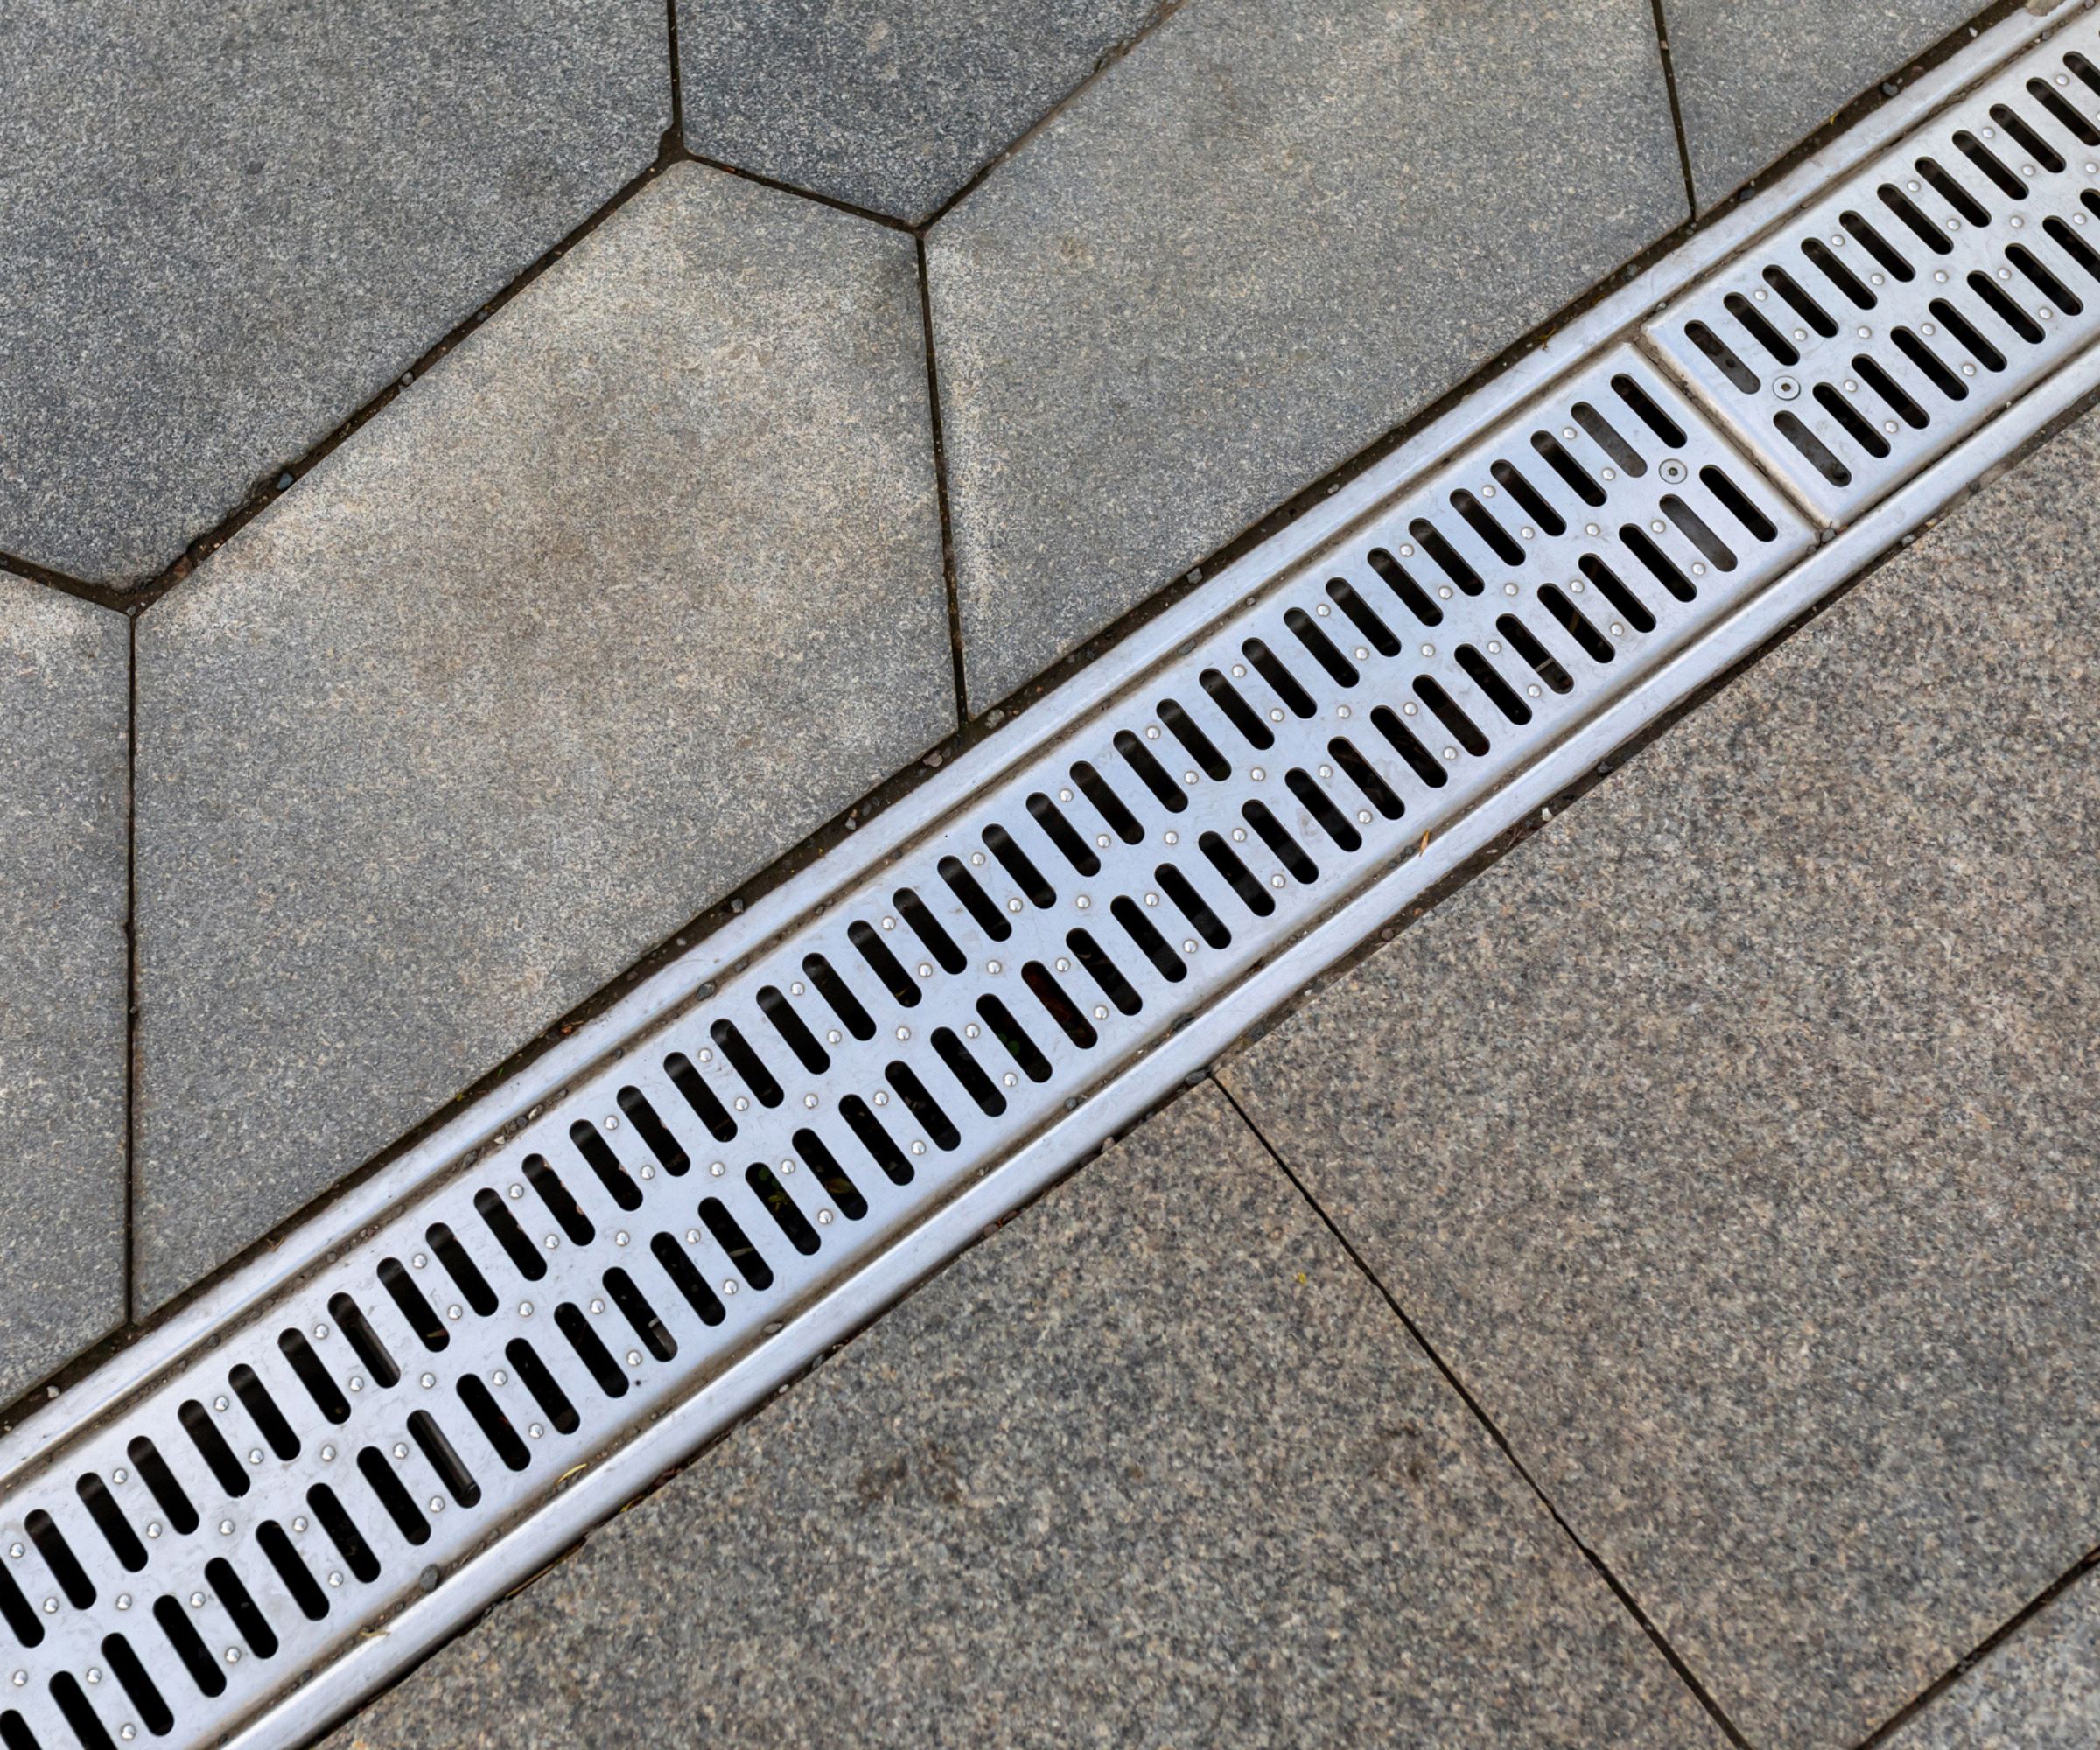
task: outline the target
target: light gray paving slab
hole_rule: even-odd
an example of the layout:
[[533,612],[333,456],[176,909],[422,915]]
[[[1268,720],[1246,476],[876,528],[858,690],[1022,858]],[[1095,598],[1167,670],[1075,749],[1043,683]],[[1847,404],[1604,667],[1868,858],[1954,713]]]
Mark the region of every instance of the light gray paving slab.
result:
[[666,172],[139,620],[138,1288],[157,1305],[415,1124],[682,922],[951,729],[955,715],[914,246],[907,234],[690,164]]
[[333,1740],[337,1750],[477,1745],[1241,1745],[1382,1743],[1443,1746],[1704,1746],[1721,1741],[1704,1714],[1214,1088],[1194,1093],[1011,1223],[368,1710]]
[[1857,1742],[2072,1564],[2100,1523],[2100,1144],[2091,1118],[2100,1063],[2100,424],[2089,417],[1975,499],[1521,847],[1222,1070],[1227,1084],[1508,1436],[1578,1533],[1599,1550],[1754,1744],[1832,1747]]
[[1983,10],[1975,0],[1661,0],[1696,195],[1702,211],[1709,208],[1823,125],[1857,97],[1880,85]]
[[1002,696],[1467,374],[1688,214],[1648,0],[1590,0],[1544,9],[1507,0],[1431,10],[1368,0],[1198,0],[1168,19],[1084,90],[931,230],[927,244],[970,698],[974,710]]
[[1887,1750],[2089,1750],[2100,1741],[2100,1586],[2089,1575],[2063,1593],[1936,1698],[1888,1741]]
[[661,0],[8,0],[0,20],[0,549],[90,581],[120,585],[159,571],[287,461],[295,460],[648,165],[669,121],[668,34]]
[[0,576],[0,1403],[10,1398],[122,1321],[125,1307],[127,945],[126,942],[129,628],[122,615],[17,579]]
[[680,0],[680,47],[684,137],[692,152],[914,223],[922,223],[1124,43],[1137,37],[1171,0],[867,0],[846,8],[825,0]]

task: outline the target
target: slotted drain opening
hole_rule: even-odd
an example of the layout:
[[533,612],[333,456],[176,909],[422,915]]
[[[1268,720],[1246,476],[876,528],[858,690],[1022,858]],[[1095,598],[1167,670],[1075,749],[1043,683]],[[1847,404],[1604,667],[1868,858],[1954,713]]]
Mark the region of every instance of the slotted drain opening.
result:
[[2100,30],[2082,16],[1897,143],[1647,325],[1644,338],[1707,409],[1771,468],[1786,475],[1825,522],[1839,524],[1915,472],[2100,336]]
[[[1987,445],[1931,466],[1977,420],[1891,341],[1825,332],[1835,303],[1871,298],[1933,342],[1888,282],[1922,294],[1933,249],[1894,206],[1866,226],[1862,193],[1890,173],[1877,165],[1760,240],[1746,220],[1679,266],[1666,312],[1637,287],[1572,327],[1562,360],[1539,357],[1244,560],[1104,663],[1049,719],[976,752],[859,837],[856,864],[812,868],[407,1158],[77,1390],[78,1420],[10,1437],[0,1522],[0,1745],[290,1743],[318,1728],[1029,1193],[1424,886],[1744,649],[1988,459]],[[2077,65],[2053,41],[1884,156],[1959,164],[1973,204],[2007,198],[1956,134],[2034,185],[2058,174],[2028,138],[2062,139],[2100,104],[2052,81]],[[1768,376],[1788,348],[1800,382],[1881,402],[1883,454],[1811,392],[1773,409]],[[2058,298],[2018,382],[2069,355],[2070,300]],[[1989,434],[2008,445],[2069,392],[2062,372]],[[2061,262],[2006,254],[2027,227],[1992,247],[2038,291]],[[1843,488],[1786,430],[1788,417],[1851,472]]]

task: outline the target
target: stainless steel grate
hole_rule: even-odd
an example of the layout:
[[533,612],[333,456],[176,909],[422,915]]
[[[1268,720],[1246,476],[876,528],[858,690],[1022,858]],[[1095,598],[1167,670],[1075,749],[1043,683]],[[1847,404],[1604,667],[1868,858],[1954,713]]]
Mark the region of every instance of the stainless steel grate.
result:
[[1648,325],[1645,337],[1730,433],[1791,478],[1825,521],[1839,522],[1889,491],[2100,335],[2100,24],[2082,15],[1785,222],[1769,238]]
[[[1420,888],[1922,516],[1987,458],[1985,444],[1932,461],[1977,426],[1978,396],[1838,490],[1743,406],[1777,390],[1713,386],[1716,353],[1681,339],[1802,239],[1791,220],[1762,240],[1748,214],[1623,296],[1164,618],[1026,726],[984,746],[858,838],[851,867],[821,864],[76,1391],[70,1416],[38,1418],[0,1450],[0,1746],[297,1742],[1014,1203]],[[1987,434],[2002,450],[2071,393],[2069,306],[2015,382],[2034,390]],[[1865,210],[1850,184],[1810,213]],[[1796,503],[1847,527],[1833,540]]]
[[40,1745],[176,1730],[190,1741],[219,1732],[475,1549],[514,1513],[831,1284],[1318,914],[1495,787],[1510,766],[1658,662],[1707,617],[1768,582],[1813,543],[1806,522],[1714,439],[1649,362],[1617,347],[1307,566],[776,943],[723,989],[635,1040],[465,1170],[407,1201],[321,1271],[8,1495],[0,1607],[21,1647],[6,1702]]

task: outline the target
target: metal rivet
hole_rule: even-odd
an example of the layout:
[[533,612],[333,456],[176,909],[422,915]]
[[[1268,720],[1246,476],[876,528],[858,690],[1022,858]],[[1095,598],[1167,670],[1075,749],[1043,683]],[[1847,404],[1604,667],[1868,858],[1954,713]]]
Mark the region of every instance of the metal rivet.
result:
[[1193,939],[1186,939],[1183,944],[1183,950],[1185,954],[1193,956],[1197,950],[1197,942]]
[[738,1096],[733,1102],[733,1109],[740,1112],[748,1109],[748,1100],[744,1096]]
[[55,1614],[58,1609],[58,1600],[54,1597],[48,1597],[44,1600],[43,1608],[46,1614]]
[[700,1232],[696,1228],[689,1228],[686,1233],[685,1238],[688,1244],[698,1244],[700,1238]]
[[976,1023],[969,1023],[964,1029],[964,1035],[967,1039],[975,1040],[980,1036],[980,1029]]
[[331,1445],[325,1445],[320,1450],[320,1457],[323,1462],[332,1462],[336,1455],[336,1449]]
[[251,1466],[260,1466],[262,1461],[262,1452],[259,1449],[251,1449],[248,1456],[248,1460]]
[[419,1270],[425,1268],[427,1264],[427,1257],[425,1254],[418,1252],[412,1255],[411,1263],[413,1268]]
[[360,1375],[352,1375],[348,1381],[349,1389],[353,1393],[360,1392],[363,1390],[364,1382],[363,1377]]
[[1087,895],[1082,894],[1075,897],[1074,903],[1077,909],[1084,910],[1090,907],[1090,898]]
[[157,1539],[160,1536],[162,1529],[159,1522],[150,1522],[147,1530],[147,1535],[150,1539]]
[[822,1209],[817,1212],[816,1220],[820,1225],[830,1225],[833,1219],[832,1212],[828,1209]]
[[343,1577],[340,1571],[331,1571],[327,1577],[327,1584],[332,1587],[340,1587],[343,1583]]
[[1282,873],[1277,873],[1270,878],[1271,885],[1280,890],[1285,884],[1285,878]]
[[732,1296],[738,1292],[738,1284],[732,1279],[724,1279],[722,1287],[722,1291],[724,1296]]
[[724,1176],[726,1170],[724,1163],[718,1161],[710,1163],[709,1169],[710,1176],[718,1178]]
[[877,1090],[872,1096],[872,1103],[878,1107],[886,1106],[889,1102],[889,1097],[886,1092],[880,1090]]
[[508,1196],[513,1200],[516,1200],[522,1198],[523,1194],[523,1187],[520,1185],[514,1183],[508,1187]]
[[1108,1018],[1108,1011],[1106,1007],[1102,1005],[1096,1005],[1093,1012],[1094,1018],[1100,1021],[1105,1021]]
[[543,1244],[546,1250],[551,1251],[558,1249],[559,1242],[558,1236],[550,1233],[544,1237]]
[[406,1460],[409,1450],[405,1443],[396,1442],[392,1449],[393,1456],[398,1460]]
[[1421,654],[1426,658],[1434,656],[1436,653],[1433,644],[1425,643],[1421,646]]
[[192,1592],[189,1598],[189,1603],[192,1608],[202,1608],[206,1601],[205,1595],[200,1592]]
[[308,1522],[304,1516],[295,1516],[292,1522],[292,1529],[295,1533],[303,1533],[307,1530]]
[[924,1141],[915,1140],[910,1145],[912,1153],[915,1155],[924,1155],[926,1147]]
[[602,1315],[606,1309],[606,1303],[602,1298],[593,1298],[589,1304],[589,1309],[593,1316]]
[[1005,1073],[1002,1079],[1004,1085],[1009,1088],[1018,1085],[1018,1078],[1012,1072]]
[[434,1374],[426,1371],[419,1376],[419,1382],[422,1388],[427,1390],[433,1389],[437,1382]]
[[638,1351],[629,1350],[626,1357],[626,1364],[631,1368],[639,1368],[640,1362],[640,1356]]
[[229,1407],[228,1399],[223,1396],[218,1396],[214,1400],[214,1407],[217,1411],[225,1412]]
[[880,920],[880,928],[886,931],[893,931],[896,927],[896,919],[892,916],[885,916]]
[[626,1230],[616,1231],[614,1237],[616,1246],[624,1247],[629,1243],[629,1235]]
[[225,1649],[225,1661],[228,1665],[239,1662],[242,1656],[239,1647],[229,1647]]
[[528,1300],[519,1304],[519,1317],[523,1318],[529,1318],[533,1312],[533,1304]]
[[530,1438],[537,1439],[542,1437],[543,1432],[542,1424],[535,1422],[528,1424],[528,1433]]
[[985,967],[987,973],[992,975],[998,975],[1002,970],[1002,963],[998,960],[994,959],[987,961]]

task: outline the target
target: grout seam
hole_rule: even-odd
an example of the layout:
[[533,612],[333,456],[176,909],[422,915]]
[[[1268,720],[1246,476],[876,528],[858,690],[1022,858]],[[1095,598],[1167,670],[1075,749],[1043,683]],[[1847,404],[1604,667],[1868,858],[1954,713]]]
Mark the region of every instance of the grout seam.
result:
[[136,1099],[139,1000],[136,860],[138,769],[138,625],[136,610],[127,617],[127,704],[125,793],[125,921],[126,976],[123,1078],[124,1186],[123,1255],[123,1327],[130,1330],[136,1325],[137,1232]]
[[1205,1080],[1221,1094],[1363,1277],[1380,1295],[1411,1339],[1458,1396],[1568,1539],[1618,1600],[1737,1750],[1752,1748],[1716,1699],[1601,1557],[1576,1531],[1514,1450],[1506,1435],[1316,1198],[1217,1074],[1214,1066]]
[[925,237],[920,234],[915,240],[918,286],[924,335],[928,396],[948,633],[949,636],[956,726],[959,731],[970,722],[965,647],[961,616],[943,427],[931,303],[930,277]]
[[1880,1750],[1908,1725],[2074,1586],[2100,1565],[2100,1545],[2086,1550],[2068,1569],[2045,1586],[2038,1593],[1857,1744],[1853,1750]]
[[1689,150],[1688,137],[1676,77],[1663,0],[1649,0],[1661,68],[1663,77],[1683,175],[1689,213],[1696,222],[1701,211]]

